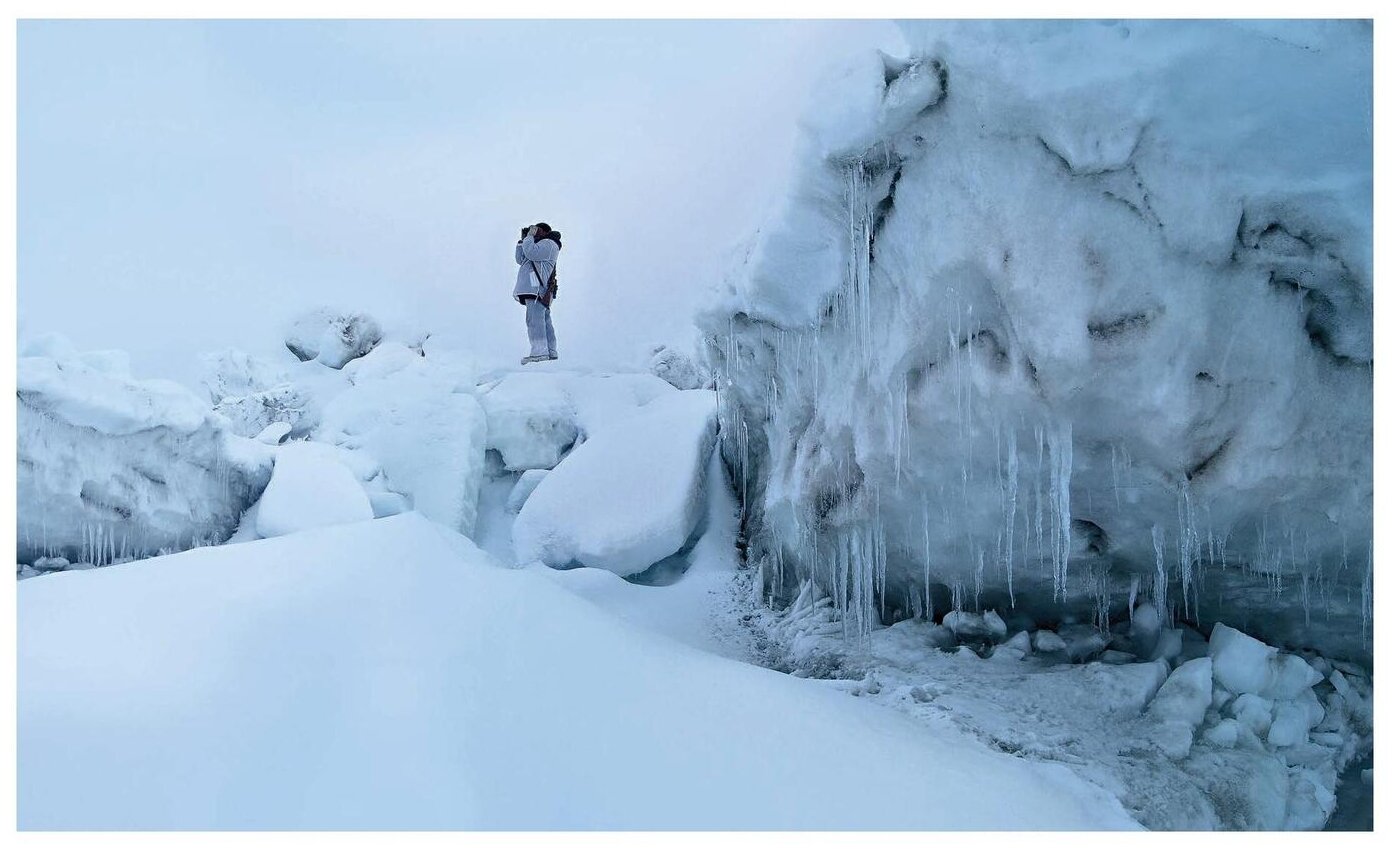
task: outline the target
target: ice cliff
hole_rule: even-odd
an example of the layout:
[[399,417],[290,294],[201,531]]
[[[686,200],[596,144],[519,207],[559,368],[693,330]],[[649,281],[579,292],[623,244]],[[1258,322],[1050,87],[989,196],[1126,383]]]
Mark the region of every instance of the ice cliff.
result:
[[901,617],[994,607],[1049,623],[1068,614],[1116,621],[1145,601],[1173,620],[1206,627],[1220,619],[1272,642],[1368,657],[1372,593],[1372,27],[1364,22],[1196,22],[925,22],[905,25],[910,57],[865,56],[825,81],[808,116],[785,210],[747,246],[746,259],[701,321],[722,400],[723,454],[742,493],[750,562],[762,567],[769,594],[783,601],[811,578],[841,605],[846,629],[858,636]]
[[58,335],[32,342],[21,350],[17,375],[18,407],[18,470],[17,487],[18,561],[48,569],[74,564],[102,564],[220,542],[231,536],[244,510],[260,495],[272,472],[272,460],[266,446],[231,433],[226,422],[189,391],[170,381],[133,379],[122,353],[81,353]]

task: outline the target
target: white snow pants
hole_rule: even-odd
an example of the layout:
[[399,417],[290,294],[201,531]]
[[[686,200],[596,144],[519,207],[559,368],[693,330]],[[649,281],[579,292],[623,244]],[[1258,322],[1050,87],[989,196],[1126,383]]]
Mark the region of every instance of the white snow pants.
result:
[[530,345],[530,357],[546,356],[552,358],[557,358],[557,349],[554,329],[551,317],[551,310],[538,299],[526,300],[526,323]]

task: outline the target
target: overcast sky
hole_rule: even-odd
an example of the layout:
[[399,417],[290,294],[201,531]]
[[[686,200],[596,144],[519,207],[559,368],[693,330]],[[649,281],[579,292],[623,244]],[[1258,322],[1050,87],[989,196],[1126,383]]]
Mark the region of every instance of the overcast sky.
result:
[[515,357],[526,352],[521,310],[509,300],[518,227],[543,218],[565,233],[556,318],[563,357],[599,364],[634,358],[652,341],[688,339],[692,315],[732,246],[764,220],[785,184],[797,117],[823,64],[874,46],[901,53],[902,39],[889,22],[114,22],[22,22],[19,27],[19,334],[62,331],[86,349],[130,349],[138,374],[194,381],[193,355],[226,346],[273,353],[284,321],[300,308],[323,303],[376,313],[392,327],[422,326],[444,345]]

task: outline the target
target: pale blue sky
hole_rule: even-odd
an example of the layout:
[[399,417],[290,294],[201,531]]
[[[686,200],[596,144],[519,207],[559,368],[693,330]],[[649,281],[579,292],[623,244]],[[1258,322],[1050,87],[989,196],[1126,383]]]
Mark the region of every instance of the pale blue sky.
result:
[[191,355],[226,346],[265,352],[278,346],[279,326],[297,308],[323,302],[380,313],[390,324],[420,324],[445,344],[514,356],[524,348],[520,310],[509,301],[513,242],[525,222],[546,218],[565,233],[557,320],[564,356],[600,362],[629,358],[651,341],[687,336],[688,319],[730,247],[763,220],[784,184],[797,118],[822,65],[874,45],[901,52],[903,41],[889,22],[113,22],[22,22],[19,27],[19,311],[21,336],[62,330],[84,347],[131,349],[139,373],[192,381]]

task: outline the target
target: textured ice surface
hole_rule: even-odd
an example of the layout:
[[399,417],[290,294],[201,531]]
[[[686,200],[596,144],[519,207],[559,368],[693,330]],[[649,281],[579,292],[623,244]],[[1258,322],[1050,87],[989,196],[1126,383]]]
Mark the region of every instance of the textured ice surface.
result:
[[[793,602],[781,611],[761,609],[748,621],[760,627],[773,666],[801,675],[822,677],[873,703],[891,705],[932,726],[956,725],[1006,753],[1064,763],[1115,793],[1138,820],[1151,829],[1320,829],[1335,808],[1339,773],[1373,751],[1372,683],[1353,664],[1311,656],[1311,666],[1333,678],[1290,699],[1276,701],[1247,693],[1236,697],[1218,682],[1217,661],[1206,655],[1188,660],[1135,662],[1130,654],[1110,649],[1086,664],[1071,664],[1059,634],[1041,630],[1031,648],[1028,633],[1016,634],[997,646],[971,635],[958,641],[947,628],[917,617],[873,630],[863,644],[852,642],[830,597],[813,595],[807,583]],[[1341,673],[1354,673],[1354,684],[1332,680]],[[1115,627],[1106,634],[1129,642],[1129,635]]]
[[285,346],[302,361],[316,360],[330,368],[340,369],[352,360],[367,354],[379,343],[383,336],[382,328],[376,320],[364,314],[341,312],[324,306],[304,313],[291,322],[285,334]]
[[124,356],[110,353],[83,354],[55,335],[23,347],[18,364],[17,477],[18,560],[27,564],[51,555],[77,563],[100,564],[222,541],[234,532],[241,514],[259,495],[271,474],[271,452],[265,445],[230,434],[224,421],[194,394],[172,382],[131,379]]
[[745,527],[772,592],[787,600],[811,577],[837,600],[857,635],[896,619],[961,608],[1102,617],[1149,601],[1166,624],[1227,622],[1279,644],[1369,656],[1372,495],[1371,26],[1364,22],[1004,22],[908,23],[909,59],[871,55],[834,76],[811,109],[785,209],[760,234],[702,325],[722,396],[725,458],[744,495]]
[[538,561],[559,569],[584,566],[606,569],[626,577],[644,571],[660,560],[681,551],[703,516],[705,471],[715,440],[715,400],[709,391],[675,391],[637,410],[631,417],[607,425],[578,447],[538,484],[521,509],[513,527],[516,552],[520,562]]

